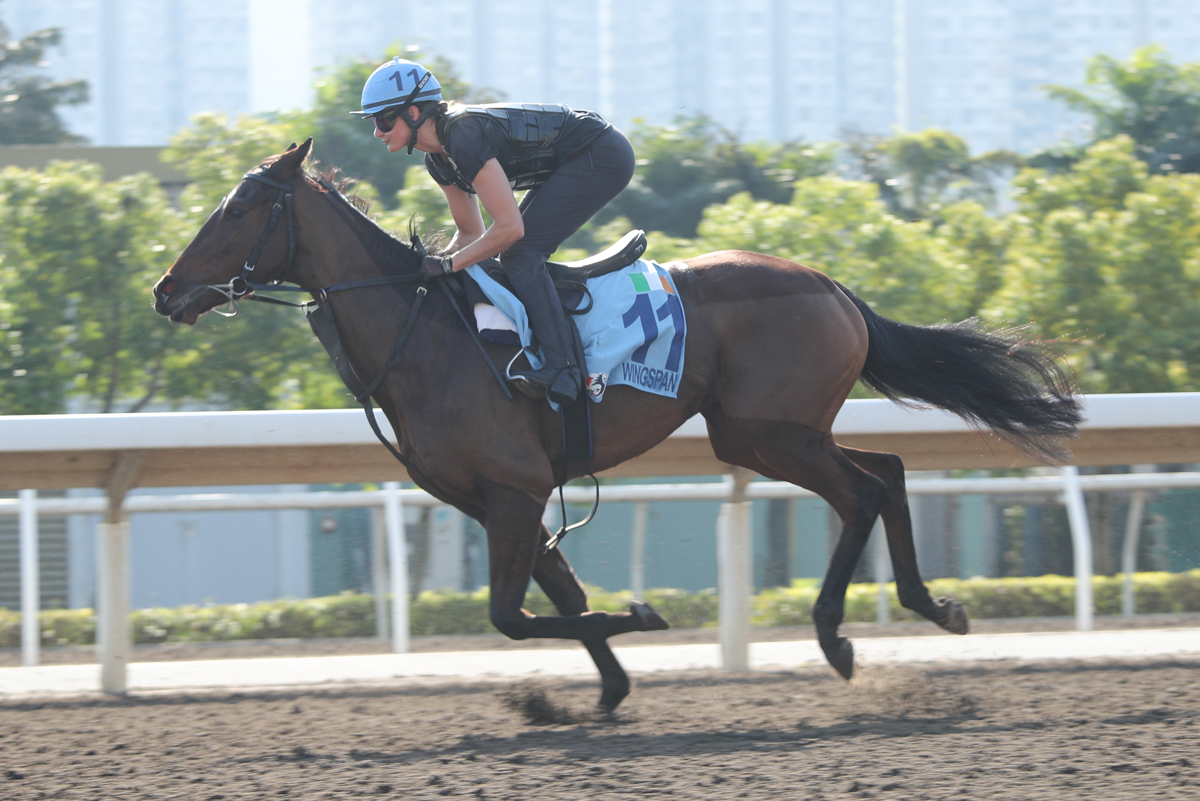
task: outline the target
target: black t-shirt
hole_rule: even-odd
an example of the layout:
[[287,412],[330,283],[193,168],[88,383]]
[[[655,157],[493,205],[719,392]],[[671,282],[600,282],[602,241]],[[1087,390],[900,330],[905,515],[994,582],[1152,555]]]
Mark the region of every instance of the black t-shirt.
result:
[[[425,163],[430,175],[441,185],[457,184],[454,178],[455,166],[459,175],[469,185],[486,162],[495,157],[511,181],[516,177],[513,167],[519,172],[523,164],[514,164],[512,135],[504,121],[481,114],[462,114],[451,126],[447,126],[445,135],[439,137],[451,163],[447,163],[446,157],[436,154],[426,154]],[[612,126],[597,113],[558,105],[497,104],[491,108],[519,109],[528,114],[551,113],[556,117],[563,113],[562,129],[554,139],[552,147],[558,166],[583,151]]]

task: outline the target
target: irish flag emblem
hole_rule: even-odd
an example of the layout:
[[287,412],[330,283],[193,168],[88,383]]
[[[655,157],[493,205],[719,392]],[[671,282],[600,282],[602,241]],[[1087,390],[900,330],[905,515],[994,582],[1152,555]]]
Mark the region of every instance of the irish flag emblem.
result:
[[660,289],[670,294],[674,294],[669,283],[664,276],[658,273],[650,262],[640,260],[641,270],[637,272],[630,272],[629,276],[637,293],[644,293]]

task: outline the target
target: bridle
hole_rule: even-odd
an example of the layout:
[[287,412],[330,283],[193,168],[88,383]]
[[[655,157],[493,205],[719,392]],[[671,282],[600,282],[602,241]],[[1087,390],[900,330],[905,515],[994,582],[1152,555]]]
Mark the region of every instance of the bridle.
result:
[[[238,310],[237,303],[241,298],[302,309],[311,327],[326,350],[345,385],[363,407],[369,424],[379,441],[412,473],[413,466],[382,432],[374,415],[372,396],[389,372],[400,363],[407,342],[428,291],[428,280],[422,273],[378,276],[341,282],[328,287],[314,289],[298,285],[283,285],[294,263],[295,229],[292,196],[294,175],[285,182],[280,182],[259,173],[247,172],[243,176],[276,189],[278,193],[265,228],[240,273],[225,284],[207,286],[226,297],[230,311],[213,310],[227,317],[235,316]],[[407,320],[389,358],[369,385],[364,385],[354,372],[345,353],[336,324],[327,304],[332,293],[353,289],[403,283],[419,283]],[[251,282],[259,259],[285,211],[287,220],[288,242],[287,265],[277,278],[267,283]],[[475,329],[466,318],[447,280],[438,280],[449,302],[470,334],[504,394],[511,402],[513,395],[483,345]],[[587,524],[595,514],[599,501],[599,485],[597,481],[595,504],[586,519],[568,526],[562,485],[559,490],[562,519],[562,526],[540,550],[544,553],[553,549],[567,532]],[[264,292],[308,292],[314,300],[296,303],[260,294]],[[410,238],[410,246],[422,259],[428,252],[414,232]]]
[[[329,294],[356,288],[409,283],[420,283],[414,313],[427,292],[426,279],[422,274],[387,275],[341,282],[328,287],[316,288],[283,284],[294,265],[295,243],[295,229],[292,192],[295,175],[282,183],[259,173],[249,172],[243,176],[277,189],[278,193],[269,218],[259,239],[239,274],[224,284],[206,286],[226,296],[232,311],[213,310],[227,317],[237,315],[237,301],[243,299],[299,308],[307,311],[329,300]],[[288,240],[287,266],[276,278],[264,283],[251,282],[259,259],[285,211],[287,220]],[[296,303],[258,294],[264,292],[305,292],[314,295],[314,301]],[[415,233],[410,240],[410,245],[419,257],[426,256],[426,248]]]
[[[213,310],[229,318],[237,314],[237,300],[244,299],[303,309],[311,327],[326,350],[344,383],[364,409],[369,423],[376,436],[402,464],[409,468],[409,463],[382,433],[374,416],[371,396],[378,388],[389,371],[400,363],[406,344],[428,292],[428,279],[421,273],[377,276],[346,281],[322,288],[311,288],[296,284],[283,285],[293,266],[295,249],[295,229],[292,198],[294,175],[283,183],[258,173],[248,172],[243,177],[260,182],[279,190],[267,224],[240,273],[225,284],[207,286],[227,297],[230,311]],[[331,294],[351,289],[401,284],[419,283],[407,320],[390,357],[370,384],[363,384],[353,370],[345,353],[336,324],[327,304]],[[287,265],[277,278],[267,283],[251,282],[259,258],[286,210],[288,241]],[[441,285],[454,309],[471,335],[505,395],[511,401],[513,396],[457,302],[447,282],[442,280]],[[313,295],[313,300],[297,303],[264,295],[259,292],[304,292]],[[415,232],[410,239],[410,245],[420,258],[428,253]]]
[[[260,173],[246,172],[243,177],[260,182],[278,190],[269,219],[258,241],[239,274],[225,284],[207,286],[223,295],[227,301],[227,310],[213,309],[217,313],[226,317],[236,316],[238,309],[236,302],[256,289],[268,288],[279,281],[268,284],[252,284],[250,280],[266,245],[276,228],[281,215],[286,210],[288,241],[287,265],[281,276],[288,274],[293,266],[295,247],[294,218],[292,207],[292,191],[294,175],[285,182],[279,182]],[[275,299],[263,299],[269,302]]]
[[[282,183],[257,172],[248,172],[242,177],[260,182],[278,190],[269,218],[255,246],[239,274],[223,285],[206,285],[226,297],[233,311],[213,310],[230,318],[238,313],[236,301],[243,299],[293,307],[308,310],[327,301],[331,293],[357,288],[408,283],[426,283],[427,279],[421,274],[387,275],[341,282],[328,287],[316,288],[284,284],[294,265],[295,243],[295,228],[292,193],[295,176]],[[276,278],[264,283],[251,282],[259,259],[285,211],[287,220],[288,242],[287,264]],[[272,297],[250,293],[266,292],[305,292],[314,295],[314,301],[295,303]],[[413,234],[409,244],[420,258],[428,253],[419,237]],[[423,284],[418,290],[418,305],[428,290]]]

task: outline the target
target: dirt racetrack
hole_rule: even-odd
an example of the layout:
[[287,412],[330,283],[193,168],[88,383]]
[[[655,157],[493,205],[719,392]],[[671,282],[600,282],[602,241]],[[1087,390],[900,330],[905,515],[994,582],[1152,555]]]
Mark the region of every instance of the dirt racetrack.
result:
[[656,675],[641,681],[614,720],[592,719],[587,712],[599,692],[593,683],[388,685],[304,691],[152,695],[124,698],[0,702],[0,799],[294,799],[357,798],[624,799],[658,797],[689,799],[1106,799],[1200,799],[1200,660],[1175,661],[866,669],[849,685],[824,668],[785,673]]

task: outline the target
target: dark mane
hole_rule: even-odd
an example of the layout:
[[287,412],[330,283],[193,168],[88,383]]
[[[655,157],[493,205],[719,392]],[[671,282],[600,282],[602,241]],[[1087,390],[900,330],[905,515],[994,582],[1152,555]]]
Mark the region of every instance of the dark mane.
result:
[[357,185],[358,180],[344,175],[339,167],[331,167],[320,171],[314,175],[309,172],[309,177],[313,178],[323,189],[335,191],[354,207],[365,215],[370,214],[371,201],[351,192],[352,188]]
[[[351,226],[371,257],[385,274],[408,272],[402,265],[413,262],[414,249],[411,244],[400,239],[382,228],[368,216],[369,202],[357,196],[344,194],[342,190],[354,184],[353,179],[337,178],[336,170],[331,169],[318,174],[307,170],[303,173],[325,196],[338,214]],[[410,228],[409,237],[417,237],[415,229]]]

